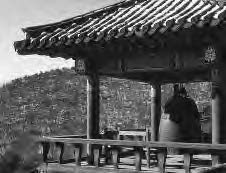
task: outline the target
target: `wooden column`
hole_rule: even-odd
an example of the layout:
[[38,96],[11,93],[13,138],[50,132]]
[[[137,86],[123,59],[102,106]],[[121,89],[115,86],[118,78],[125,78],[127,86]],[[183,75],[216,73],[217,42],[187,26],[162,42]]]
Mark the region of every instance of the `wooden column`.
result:
[[[225,127],[226,122],[226,118],[225,114],[226,110],[226,70],[225,68],[226,64],[226,52],[225,47],[226,46],[222,45],[221,46],[217,45],[216,47],[215,45],[216,51],[216,58],[214,62],[214,66],[211,73],[212,81],[212,133],[212,143],[221,143],[225,144],[226,142],[226,125]],[[219,161],[225,163],[226,157],[225,158],[225,153],[221,152],[222,155],[220,157],[215,155],[212,156],[212,164],[214,165],[218,164]]]
[[[220,143],[226,144],[226,67],[226,51],[222,58],[223,60],[221,62],[221,66],[219,70],[219,88],[217,93],[218,93],[219,110],[219,121],[218,119],[219,126],[219,132],[220,134],[219,139]],[[226,160],[226,156],[225,159],[223,160]]]
[[[225,45],[222,45],[222,47],[218,47],[217,52],[216,61],[215,66],[212,72],[212,79],[213,89],[214,93],[213,94],[212,121],[212,142],[214,143],[218,143],[225,144],[226,142],[226,115],[225,117],[226,109],[226,67],[225,69],[226,63],[226,52]],[[223,155],[221,155],[218,160],[218,157],[213,157],[213,164],[217,164],[218,162],[219,161],[225,163],[226,159],[224,151],[220,153]]]
[[[95,73],[87,75],[87,139],[92,139],[99,138],[99,76]],[[89,160],[90,163],[93,163],[93,154],[92,147],[91,145],[87,145],[87,156]]]
[[159,124],[161,116],[161,85],[157,84],[153,85],[152,84],[151,93],[151,141],[157,141],[158,139],[158,134]]
[[219,143],[220,143],[220,97],[219,92],[218,92],[220,88],[219,89],[218,80],[218,70],[214,68],[211,73],[212,81],[212,143],[216,144]]

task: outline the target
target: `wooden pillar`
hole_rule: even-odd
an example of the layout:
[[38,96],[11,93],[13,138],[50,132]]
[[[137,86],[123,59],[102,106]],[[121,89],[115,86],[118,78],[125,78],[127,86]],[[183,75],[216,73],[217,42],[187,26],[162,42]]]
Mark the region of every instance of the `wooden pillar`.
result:
[[215,144],[220,143],[220,96],[218,90],[219,92],[218,77],[218,70],[214,68],[211,73],[212,81],[212,143]]
[[[219,46],[218,44],[218,48],[216,51],[216,59],[214,68],[212,71],[212,81],[213,89],[212,87],[213,92],[212,101],[212,142],[214,143],[218,143],[225,144],[226,142],[226,125],[225,127],[226,121],[226,115],[225,117],[226,109],[226,67],[225,69],[226,63],[226,52],[225,45]],[[220,153],[223,154],[219,157],[217,156],[213,156],[212,160],[212,164],[218,164],[218,162],[222,162],[225,163],[226,159],[224,151]]]
[[161,116],[161,85],[157,84],[153,85],[152,84],[151,93],[151,141],[157,141],[158,139],[158,134],[159,124]]
[[[95,73],[87,75],[87,139],[92,139],[99,138],[99,76]],[[93,163],[93,154],[92,147],[91,145],[87,145],[87,156],[89,160],[90,163]]]
[[[216,50],[216,58],[214,62],[214,66],[211,73],[212,81],[212,133],[212,143],[220,143],[225,144],[226,142],[226,125],[225,127],[226,121],[226,115],[225,117],[226,109],[226,67],[225,69],[226,63],[226,52],[225,45],[218,45],[214,48],[218,48]],[[215,155],[212,156],[212,164],[214,165],[218,164],[219,161],[225,163],[226,158],[224,152],[220,152],[223,154],[220,157]]]
[[[219,137],[220,143],[226,144],[226,108],[226,67],[226,50],[225,43],[221,49],[221,51],[222,51],[220,55],[218,69],[219,69],[218,74],[218,89],[219,105],[219,115],[220,119],[218,120],[220,128],[219,129],[220,136]],[[224,159],[225,161],[226,159],[226,158]]]

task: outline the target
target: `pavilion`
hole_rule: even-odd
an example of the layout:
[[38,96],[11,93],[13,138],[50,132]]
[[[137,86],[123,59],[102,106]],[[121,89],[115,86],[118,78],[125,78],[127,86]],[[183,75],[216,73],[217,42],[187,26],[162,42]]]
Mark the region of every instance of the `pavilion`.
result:
[[76,71],[87,76],[88,98],[87,111],[87,139],[94,139],[99,137],[99,76],[103,75],[140,81],[150,83],[153,87],[152,120],[151,124],[153,141],[157,140],[157,134],[161,108],[161,85],[168,83],[179,83],[207,81],[212,82],[213,87],[212,102],[212,143],[226,143],[226,116],[224,115],[226,111],[226,57],[226,39],[223,38],[226,33],[226,22],[225,18],[226,10],[226,4],[221,0],[124,0],[124,1],[59,22],[38,26],[23,28],[23,32],[27,35],[25,39],[14,43],[15,50],[21,55],[27,55],[31,54],[46,55],[50,57],[61,57],[67,59],[74,58]]

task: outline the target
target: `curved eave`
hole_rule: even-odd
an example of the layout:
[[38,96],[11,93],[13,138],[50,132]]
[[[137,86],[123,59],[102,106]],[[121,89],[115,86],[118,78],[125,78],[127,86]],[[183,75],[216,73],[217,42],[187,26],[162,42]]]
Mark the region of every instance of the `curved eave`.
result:
[[217,27],[224,21],[226,14],[226,5],[217,3],[216,1],[192,0],[180,0],[176,1],[172,0],[130,0],[128,1],[124,1],[114,5],[91,12],[84,15],[78,16],[58,23],[26,28],[24,30],[27,34],[27,39],[15,44],[15,49],[19,52],[32,52],[29,50],[37,50],[37,52],[41,50],[63,46],[71,46],[94,43],[105,42],[110,42],[113,40],[121,38],[142,37],[146,37],[150,38],[157,34],[162,34],[179,31],[191,28]]

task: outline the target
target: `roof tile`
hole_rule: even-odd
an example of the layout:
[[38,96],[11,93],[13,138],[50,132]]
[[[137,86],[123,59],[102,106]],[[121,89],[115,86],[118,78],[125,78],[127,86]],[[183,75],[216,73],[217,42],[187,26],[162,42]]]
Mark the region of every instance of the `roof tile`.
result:
[[[129,37],[135,35],[139,37],[145,36],[145,34],[152,35],[157,32],[164,33],[168,30],[171,31],[178,31],[179,29],[188,28],[195,26],[202,27],[207,24],[209,27],[218,25],[222,21],[224,20],[226,12],[226,5],[217,3],[216,1],[202,0],[135,0],[128,0],[114,6],[114,5],[109,8],[103,8],[90,13],[83,16],[75,17],[69,20],[66,20],[56,25],[52,25],[53,29],[51,29],[51,25],[44,27],[39,27],[42,29],[35,28],[33,33],[37,34],[31,34],[32,26],[29,30],[29,38],[26,39],[26,44],[14,44],[17,46],[24,46],[16,48],[17,50],[26,49],[50,48],[53,46],[80,44],[83,42],[88,43],[91,41],[111,41],[112,38]],[[24,29],[25,33],[28,29]]]

